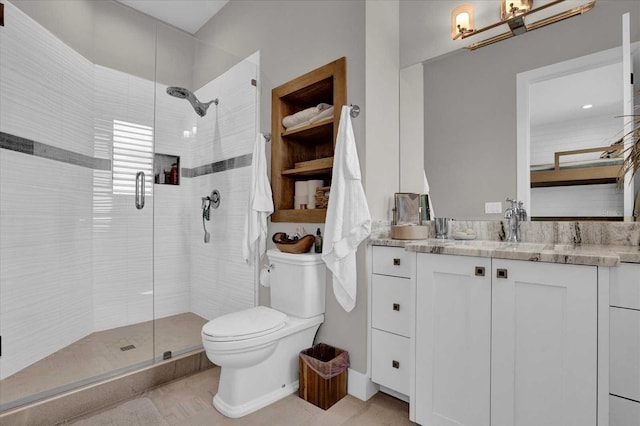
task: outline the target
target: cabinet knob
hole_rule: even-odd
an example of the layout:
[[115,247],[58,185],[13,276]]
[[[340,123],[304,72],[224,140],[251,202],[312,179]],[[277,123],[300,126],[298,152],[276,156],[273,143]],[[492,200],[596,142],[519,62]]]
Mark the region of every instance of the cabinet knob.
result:
[[393,303],[393,310],[396,311],[400,311],[400,304],[396,303]]
[[392,361],[392,368],[399,369],[400,364],[399,361],[393,360]]
[[394,266],[398,266],[402,263],[401,262],[399,258],[394,258],[393,260],[393,264]]
[[485,276],[485,267],[476,266],[475,269],[475,275],[478,276]]
[[505,279],[508,278],[508,273],[507,269],[497,269],[496,272],[496,277],[499,278]]

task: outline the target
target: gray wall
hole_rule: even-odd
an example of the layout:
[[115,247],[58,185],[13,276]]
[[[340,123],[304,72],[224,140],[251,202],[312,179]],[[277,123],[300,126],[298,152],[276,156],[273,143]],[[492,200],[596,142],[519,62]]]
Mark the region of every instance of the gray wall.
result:
[[522,72],[621,45],[621,30],[622,14],[631,11],[632,42],[640,40],[640,1],[598,1],[594,9],[583,15],[473,51],[463,51],[424,62],[425,142],[425,168],[435,209],[439,216],[463,219],[496,219],[495,215],[484,215],[484,203],[488,201],[504,201],[507,196],[516,197],[516,74]]
[[[194,55],[198,43],[192,36],[182,31],[161,23],[150,17],[114,1],[108,0],[95,1],[91,0],[10,0],[13,4],[50,31],[57,37],[93,63],[124,72],[153,81],[157,81],[170,85],[181,85],[192,88]],[[158,40],[157,67],[156,66],[156,27]],[[4,25],[12,25],[9,21]]]
[[[347,102],[364,106],[365,96],[365,1],[315,1],[245,0],[230,2],[196,34],[196,38],[239,57],[245,57],[259,49],[261,56],[261,131],[270,132],[271,124],[271,93],[272,89],[298,76],[343,56],[347,57]],[[366,337],[367,317],[367,278],[365,249],[358,251],[358,292],[356,308],[347,314],[337,303],[333,294],[330,277],[327,282],[327,296],[325,322],[321,327],[316,340],[349,350],[352,369],[365,373],[367,362]],[[365,110],[353,122],[354,132],[364,177],[365,139]],[[278,224],[270,225],[269,236],[278,231],[293,232],[298,224]],[[268,304],[268,292],[261,287],[260,304]],[[316,224],[304,225],[308,232],[315,232]],[[220,58],[224,61],[230,58]]]

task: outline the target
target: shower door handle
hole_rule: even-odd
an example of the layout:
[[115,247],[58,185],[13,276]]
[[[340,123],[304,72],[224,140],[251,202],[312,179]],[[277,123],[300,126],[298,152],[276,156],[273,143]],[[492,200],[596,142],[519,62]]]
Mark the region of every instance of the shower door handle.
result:
[[135,191],[135,204],[137,209],[143,209],[145,202],[145,176],[144,172],[140,171],[136,174]]

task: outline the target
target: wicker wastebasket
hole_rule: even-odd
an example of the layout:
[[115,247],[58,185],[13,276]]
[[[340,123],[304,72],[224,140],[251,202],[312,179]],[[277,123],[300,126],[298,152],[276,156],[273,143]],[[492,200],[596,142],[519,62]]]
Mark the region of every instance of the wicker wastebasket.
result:
[[349,365],[349,359],[347,351],[320,343],[311,348],[301,351],[299,358],[299,397],[325,410],[329,408],[347,394],[347,369]]

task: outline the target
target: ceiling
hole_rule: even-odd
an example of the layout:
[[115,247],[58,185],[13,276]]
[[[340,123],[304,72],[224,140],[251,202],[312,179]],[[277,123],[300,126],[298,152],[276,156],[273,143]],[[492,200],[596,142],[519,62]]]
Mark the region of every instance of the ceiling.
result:
[[[614,118],[622,115],[623,75],[621,62],[612,64],[535,83],[530,87],[530,118],[532,127],[544,125],[556,122],[565,122],[597,116]],[[589,109],[583,109],[582,106],[588,104],[593,106]]]
[[173,26],[181,29],[193,35],[207,22],[227,4],[229,0],[116,0],[121,3]]

